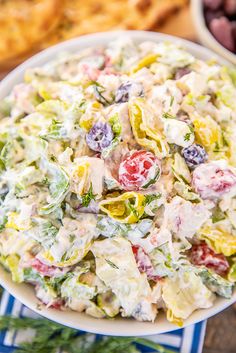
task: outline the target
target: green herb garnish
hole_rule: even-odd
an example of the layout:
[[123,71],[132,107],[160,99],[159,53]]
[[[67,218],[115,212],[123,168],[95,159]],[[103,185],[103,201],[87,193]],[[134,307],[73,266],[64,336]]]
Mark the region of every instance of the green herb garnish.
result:
[[15,353],[55,353],[59,351],[65,351],[69,353],[140,353],[140,351],[136,344],[150,348],[160,353],[174,353],[174,351],[168,349],[147,339],[131,337],[105,337],[95,341],[94,339],[94,335],[80,332],[76,330],[50,321],[46,319],[18,318],[3,316],[0,319],[0,330],[22,330],[31,329],[35,330],[35,334],[31,341],[22,343],[16,348]]
[[139,216],[139,215],[137,211],[134,207],[132,203],[129,201],[127,202],[127,206],[130,210],[135,216],[138,220]]
[[87,193],[82,196],[82,206],[84,207],[88,207],[91,201],[91,200],[95,200],[95,197],[98,195],[94,194],[93,193],[92,183],[91,182],[90,187]]
[[217,207],[214,211],[212,217],[212,222],[215,223],[216,223],[220,221],[225,219],[226,218],[225,214],[221,211],[219,207]]
[[192,134],[192,132],[188,132],[190,133],[186,133],[184,137],[184,141],[189,141]]
[[104,260],[113,268],[118,269],[120,268],[111,261],[107,259]]
[[167,112],[164,112],[162,116],[163,118],[168,119],[176,119],[176,117]]
[[144,206],[145,204],[145,206],[149,204],[153,201],[159,199],[160,199],[161,195],[160,193],[156,194],[149,194],[145,195]]

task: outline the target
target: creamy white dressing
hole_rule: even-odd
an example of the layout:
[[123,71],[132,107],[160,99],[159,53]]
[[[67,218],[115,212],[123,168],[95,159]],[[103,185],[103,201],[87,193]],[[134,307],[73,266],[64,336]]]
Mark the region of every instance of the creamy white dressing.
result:
[[[48,306],[65,307],[99,318],[120,314],[125,317],[131,316],[140,321],[155,321],[158,308],[164,308],[170,321],[185,319],[196,309],[210,307],[214,299],[213,290],[219,287],[230,288],[226,275],[219,277],[214,286],[207,286],[199,274],[199,266],[191,264],[192,245],[207,242],[214,267],[219,262],[214,253],[221,254],[222,261],[227,261],[230,253],[230,267],[235,254],[236,218],[236,127],[234,72],[215,63],[202,62],[177,44],[145,42],[137,44],[129,38],[120,38],[106,47],[90,48],[76,54],[65,54],[40,68],[29,69],[25,74],[26,82],[16,85],[0,107],[0,261],[12,274],[13,280],[37,283],[36,296]],[[147,157],[137,163],[127,163],[127,157],[140,152]],[[108,292],[112,298],[107,312],[105,297]],[[199,143],[203,155],[199,155]],[[63,276],[58,283],[59,274]]]

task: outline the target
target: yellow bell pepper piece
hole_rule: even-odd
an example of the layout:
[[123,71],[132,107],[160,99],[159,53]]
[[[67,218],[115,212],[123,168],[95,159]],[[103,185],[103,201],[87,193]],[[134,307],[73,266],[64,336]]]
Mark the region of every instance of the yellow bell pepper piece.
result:
[[101,211],[105,213],[110,217],[122,223],[136,223],[144,213],[144,204],[145,196],[141,194],[134,192],[127,192],[117,197],[112,197],[104,200],[100,202],[99,206]]
[[224,138],[226,143],[225,144],[227,145],[226,152],[225,154],[229,161],[229,164],[235,167],[236,167],[236,152],[235,154],[236,148],[236,134],[234,130],[234,127],[235,123],[233,122],[229,122],[231,123],[228,123],[226,128],[224,131]]
[[161,131],[156,128],[151,127],[150,117],[148,117],[149,113],[145,105],[145,101],[141,98],[137,98],[129,103],[129,115],[130,121],[135,139],[137,143],[146,148],[152,151],[157,157],[162,158],[168,155],[169,147]]
[[172,323],[178,326],[178,327],[182,327],[183,325],[183,320],[180,318],[175,317],[171,309],[167,309],[167,320]]
[[103,106],[100,102],[96,101],[92,103],[92,107],[94,110],[98,110],[102,108],[103,108]]
[[205,118],[201,117],[195,117],[192,120],[194,126],[194,130],[196,138],[197,141],[201,144],[208,150],[213,150],[217,148],[221,148],[222,146],[222,135],[220,126],[219,126],[215,120],[214,120],[209,116],[203,117]]
[[157,54],[150,54],[140,60],[131,70],[131,74],[133,74],[145,67],[147,67],[151,65],[152,63],[156,62],[159,55]]
[[92,128],[94,121],[95,120],[91,117],[87,118],[89,117],[84,116],[82,117],[81,118],[79,124],[81,128],[87,131],[87,132]]
[[86,163],[79,165],[78,165],[73,174],[73,180],[77,185],[76,190],[80,196],[87,192],[87,188],[89,187],[89,179],[90,169],[90,165],[87,161]]
[[30,229],[30,223],[27,219],[26,221],[22,220],[19,218],[19,214],[16,212],[11,212],[9,213],[8,214],[8,220],[5,226],[6,228],[10,228],[14,229],[18,231],[22,231]]
[[227,274],[227,279],[231,282],[235,283],[236,281],[236,263],[233,263],[233,264],[230,268],[228,275]]
[[5,262],[10,271],[12,275],[12,280],[15,282],[19,283],[23,282],[24,278],[23,274],[23,270],[19,268],[19,258],[16,254],[12,254],[8,256],[7,257],[5,261]]
[[56,261],[50,252],[50,250],[48,250],[41,254],[42,259],[43,258],[53,266],[61,267],[65,267],[74,265],[83,259],[87,254],[90,248],[92,243],[90,241],[85,247],[84,249],[78,249],[74,250],[72,254],[69,259],[58,261]]
[[199,236],[200,238],[205,240],[208,245],[212,248],[213,248],[216,253],[222,253],[226,256],[232,256],[230,255],[236,254],[236,237],[230,234],[219,229],[214,229],[210,227],[205,227],[199,231]]
[[98,111],[103,107],[102,104],[96,101],[94,102],[93,102],[91,106],[92,110],[91,114],[88,115],[84,114],[81,118],[79,123],[80,127],[87,131],[87,132],[91,129],[95,122],[95,117],[93,113],[97,112]]

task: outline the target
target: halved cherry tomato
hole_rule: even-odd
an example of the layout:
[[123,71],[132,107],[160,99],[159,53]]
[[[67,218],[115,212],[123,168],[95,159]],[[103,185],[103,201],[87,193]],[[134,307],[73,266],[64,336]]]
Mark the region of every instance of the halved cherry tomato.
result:
[[190,257],[191,261],[194,265],[201,266],[201,265],[205,266],[210,269],[211,269],[218,274],[222,276],[226,275],[229,269],[229,264],[226,258],[223,254],[218,254],[213,251],[205,242],[199,244],[193,245],[190,251]]
[[143,189],[147,189],[151,185],[156,182],[159,177],[161,173],[161,169],[160,162],[153,153],[143,150],[135,151],[130,153],[121,163],[119,169],[119,181],[125,190],[131,191],[135,191]]

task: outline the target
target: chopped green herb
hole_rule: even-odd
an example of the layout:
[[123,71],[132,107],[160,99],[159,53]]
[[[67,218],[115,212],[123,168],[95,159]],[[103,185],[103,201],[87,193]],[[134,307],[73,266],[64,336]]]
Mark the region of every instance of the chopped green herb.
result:
[[144,204],[145,206],[149,204],[153,201],[160,198],[161,196],[161,194],[159,193],[157,194],[149,194],[145,195],[145,199]]
[[92,184],[91,182],[90,187],[87,193],[82,196],[82,206],[84,207],[88,207],[91,201],[91,200],[95,200],[96,194],[93,194],[93,191]]
[[176,117],[167,112],[164,112],[162,116],[163,118],[168,119],[176,119]]
[[128,201],[127,204],[128,207],[131,211],[136,217],[137,218],[139,218],[139,214],[138,213],[130,201]]
[[222,131],[222,140],[223,144],[225,147],[229,147],[229,144],[226,137],[225,136],[225,135]]
[[115,269],[119,269],[120,268],[111,261],[107,259],[105,259],[105,260],[111,267]]
[[105,91],[104,87],[99,84],[96,82],[97,83],[93,83],[94,87],[94,92],[95,96],[98,101],[99,102],[105,106],[111,105],[113,103],[113,99],[109,100],[104,97],[102,93]]
[[8,220],[8,217],[6,216],[4,216],[2,220],[2,223],[0,225],[0,232],[4,229],[6,224]]
[[174,100],[174,96],[171,96],[170,105],[170,107],[172,107]]
[[224,213],[217,207],[213,213],[212,218],[212,222],[215,223],[219,222],[220,221],[225,219],[226,217]]
[[192,125],[188,125],[189,129],[190,129],[191,133],[194,133],[194,129]]
[[189,141],[191,137],[192,133],[193,132],[188,132],[190,133],[186,133],[184,137],[184,141]]
[[73,243],[76,238],[77,237],[73,234],[69,234],[69,239],[70,243]]
[[215,142],[215,146],[213,151],[215,152],[219,152],[220,151],[220,147],[218,142]]

